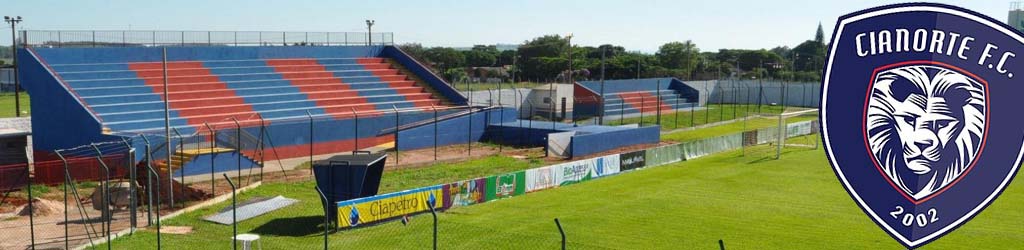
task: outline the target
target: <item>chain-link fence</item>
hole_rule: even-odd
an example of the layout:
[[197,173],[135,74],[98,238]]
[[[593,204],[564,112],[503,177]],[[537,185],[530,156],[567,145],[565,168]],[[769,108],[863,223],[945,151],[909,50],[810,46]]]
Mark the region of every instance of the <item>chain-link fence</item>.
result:
[[338,32],[300,32],[278,31],[152,31],[130,30],[26,30],[20,32],[21,44],[37,47],[137,47],[160,46],[316,46],[361,45],[394,45],[394,33]]

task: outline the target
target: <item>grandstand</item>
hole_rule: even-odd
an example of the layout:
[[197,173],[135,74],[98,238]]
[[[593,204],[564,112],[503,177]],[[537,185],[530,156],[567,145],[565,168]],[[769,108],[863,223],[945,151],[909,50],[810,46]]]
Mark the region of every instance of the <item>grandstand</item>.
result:
[[[656,114],[659,110],[663,112],[680,109],[699,107],[699,91],[676,78],[646,78],[643,79],[605,80],[603,84],[599,81],[581,81],[576,83],[577,88],[575,89],[577,117],[584,117],[597,116],[612,117],[624,116],[628,117],[637,116],[641,114]],[[588,104],[591,108],[585,108]]]
[[[243,126],[242,135],[218,136],[216,140],[231,149],[234,136],[253,137],[261,132],[255,127],[264,123],[277,151],[270,158],[287,158],[301,155],[306,144],[313,140],[318,154],[348,151],[394,142],[394,134],[380,134],[382,130],[396,127],[392,110],[403,110],[401,124],[415,123],[433,117],[432,107],[438,107],[442,115],[458,112],[447,107],[466,104],[466,98],[402,51],[392,46],[334,46],[240,47],[211,46],[207,47],[166,47],[169,117],[170,126],[176,133],[192,135],[236,127],[236,119]],[[53,159],[54,150],[97,142],[128,139],[139,145],[138,135],[162,135],[165,127],[163,48],[154,47],[106,48],[30,48],[20,53],[26,78],[33,80],[24,86],[34,97],[31,105],[38,110],[60,112],[37,112],[33,118],[33,127],[38,128],[35,138],[36,160]],[[295,120],[307,120],[316,116],[316,126],[324,128],[312,139],[309,135],[308,124],[298,124]],[[331,127],[353,127],[357,115],[360,131],[327,129]],[[179,155],[197,156],[197,152],[184,152],[184,145],[173,145]],[[152,150],[158,159],[164,157],[158,150]],[[352,141],[362,140],[358,148]]]

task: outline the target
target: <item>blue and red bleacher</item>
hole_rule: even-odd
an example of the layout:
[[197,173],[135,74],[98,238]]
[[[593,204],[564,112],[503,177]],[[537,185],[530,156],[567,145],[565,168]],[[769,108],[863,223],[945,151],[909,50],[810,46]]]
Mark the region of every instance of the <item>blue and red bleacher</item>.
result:
[[[591,96],[595,99],[603,100],[604,115],[612,115],[651,114],[659,112],[671,112],[678,109],[697,107],[699,94],[696,89],[675,78],[648,78],[640,79],[606,80],[603,85],[603,97],[601,93],[602,85],[600,81],[581,81],[577,83],[576,99],[586,99]],[[599,113],[601,109],[590,109]]]
[[[394,117],[375,122],[373,117],[392,112],[393,108],[419,110],[421,114],[402,115],[403,123],[429,118],[430,107],[465,103],[464,98],[434,75],[424,75],[422,66],[396,48],[389,46],[352,46],[300,47],[181,47],[167,48],[167,72],[170,125],[185,134],[203,131],[206,123],[223,128],[234,125],[233,118],[252,125],[260,117],[271,123],[287,120],[305,119],[308,114],[322,117],[323,122],[352,125],[353,111],[357,112],[364,130],[354,135],[350,130],[322,131],[315,138],[299,137],[294,128],[278,127],[280,149],[297,148],[311,140],[325,144],[316,151],[335,152],[354,149],[352,139],[361,138],[360,148],[395,139],[376,135],[385,126],[394,127]],[[26,86],[41,106],[49,98],[64,104],[78,101],[81,110],[93,117],[102,130],[87,133],[127,135],[160,131],[164,128],[164,78],[161,48],[31,48],[18,55],[31,60],[42,68],[29,73],[38,78],[50,78],[39,73],[46,70],[53,77],[37,84],[60,84],[68,93],[52,93],[55,88]],[[44,137],[36,146],[42,152],[60,149],[62,145],[87,144],[99,136],[84,136],[80,138]],[[63,118],[36,113],[33,120],[33,126],[65,129],[75,124],[52,124]],[[402,72],[402,68],[408,69],[414,77]],[[86,123],[90,121],[64,119],[68,121]]]

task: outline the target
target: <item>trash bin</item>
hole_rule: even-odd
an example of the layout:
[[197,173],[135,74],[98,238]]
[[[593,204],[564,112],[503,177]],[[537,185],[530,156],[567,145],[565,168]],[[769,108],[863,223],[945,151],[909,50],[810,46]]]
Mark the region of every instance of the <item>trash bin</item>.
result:
[[372,196],[377,194],[387,155],[382,153],[374,154],[363,151],[358,151],[351,155],[337,155],[324,160],[314,161],[312,166],[318,188],[323,192],[326,199],[324,206],[328,212],[329,219],[333,222],[337,222],[337,202],[358,198]]

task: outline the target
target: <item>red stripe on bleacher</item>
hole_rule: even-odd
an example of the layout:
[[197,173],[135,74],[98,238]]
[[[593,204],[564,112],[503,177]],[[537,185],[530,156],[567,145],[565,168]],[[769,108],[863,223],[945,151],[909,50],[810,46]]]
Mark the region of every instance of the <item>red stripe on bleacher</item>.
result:
[[266,64],[274,68],[275,72],[280,74],[309,99],[315,102],[317,106],[323,109],[329,114],[336,118],[350,118],[352,108],[361,113],[375,110],[375,106],[369,103],[365,97],[359,96],[357,91],[352,89],[339,78],[334,76],[332,72],[327,71],[316,59],[267,59]]
[[636,109],[640,112],[647,113],[657,113],[659,105],[662,112],[668,110],[672,110],[671,106],[664,103],[649,92],[626,92],[624,93],[618,93],[619,97],[632,108]]
[[427,93],[422,87],[416,86],[415,82],[410,80],[397,69],[392,68],[390,64],[386,63],[383,58],[359,58],[356,62],[362,65],[365,69],[370,70],[376,76],[391,87],[395,89],[398,94],[403,96],[406,100],[411,102],[416,107],[422,110],[428,110],[433,106],[440,105],[440,101],[435,99],[429,94],[423,94]]
[[[256,115],[255,110],[223,82],[200,62],[194,61],[186,62],[168,62],[167,66],[169,105],[171,109],[177,112],[180,117],[185,118],[188,124],[194,126],[201,126],[204,122],[215,123],[227,122],[231,117],[240,120],[252,120]],[[134,71],[139,78],[143,79],[146,85],[151,87],[154,93],[165,99],[163,87],[163,65],[159,62],[146,62],[144,63],[130,63],[128,68]]]

